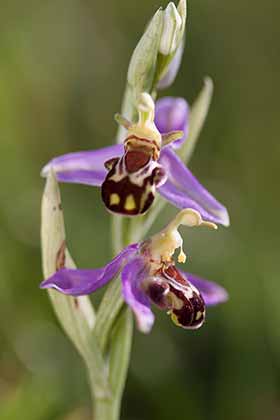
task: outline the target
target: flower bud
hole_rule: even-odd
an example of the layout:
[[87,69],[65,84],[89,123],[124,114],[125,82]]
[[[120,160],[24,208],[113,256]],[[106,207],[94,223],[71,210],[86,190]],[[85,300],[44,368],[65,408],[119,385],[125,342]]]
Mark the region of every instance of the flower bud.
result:
[[174,81],[180,66],[183,52],[184,50],[184,39],[183,39],[185,30],[187,11],[186,0],[180,0],[177,9],[173,3],[169,3],[164,13],[163,22],[163,28],[160,42],[158,63],[159,63],[157,86],[158,89],[163,89],[169,87]]
[[183,23],[182,18],[173,2],[170,2],[164,12],[163,23],[163,28],[160,42],[159,51],[161,54],[166,55],[173,54],[177,50],[178,44],[178,40],[181,36],[181,28]]
[[181,63],[182,57],[184,50],[184,41],[182,40],[174,56],[169,64],[166,69],[166,73],[163,73],[156,87],[160,90],[168,88],[174,81],[177,75]]
[[156,68],[156,63],[162,30],[163,18],[163,10],[158,10],[153,17],[145,32],[144,32],[133,53],[129,65],[127,79],[129,84],[133,91],[134,100],[137,100],[141,92],[150,92],[151,90]]

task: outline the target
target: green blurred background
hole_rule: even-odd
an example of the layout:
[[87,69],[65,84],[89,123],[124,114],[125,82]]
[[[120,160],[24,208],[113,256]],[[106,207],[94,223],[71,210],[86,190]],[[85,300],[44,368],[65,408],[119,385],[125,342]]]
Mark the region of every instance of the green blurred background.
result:
[[[280,418],[280,334],[279,227],[277,221],[279,210],[279,74],[280,68],[279,25],[280,0],[259,1],[190,0],[186,48],[180,73],[168,94],[186,97],[191,104],[200,90],[204,75],[211,75],[215,84],[214,100],[191,165],[193,172],[230,211],[232,225],[229,229],[220,228],[217,233],[202,231],[184,231],[185,245],[191,257],[187,270],[220,282],[231,293],[228,304],[208,310],[207,324],[200,331],[190,332],[176,328],[165,314],[157,313],[157,321],[150,337],[136,332],[122,414],[124,420],[190,419],[195,420],[275,420]],[[112,142],[116,128],[112,116],[120,107],[129,57],[147,22],[157,8],[167,3],[151,0],[131,1],[127,0],[26,0],[1,0],[0,22],[0,278],[0,420],[88,420],[90,415],[90,398],[82,362],[56,322],[46,293],[37,288],[42,278],[39,241],[40,219],[40,201],[44,182],[39,176],[40,168],[53,156],[73,151],[101,147]],[[74,185],[62,185],[62,193],[70,250],[79,266],[90,267],[104,264],[110,258],[109,239],[109,215],[104,211],[97,189]],[[161,228],[174,211],[169,205],[158,222]]]

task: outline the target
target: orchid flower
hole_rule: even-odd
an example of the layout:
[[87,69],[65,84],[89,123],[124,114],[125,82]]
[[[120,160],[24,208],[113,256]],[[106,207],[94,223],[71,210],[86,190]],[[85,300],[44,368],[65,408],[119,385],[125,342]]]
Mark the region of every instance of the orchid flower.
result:
[[54,158],[43,168],[42,175],[46,177],[51,168],[55,171],[58,181],[91,185],[101,187],[103,200],[107,208],[113,212],[131,216],[146,212],[153,202],[156,190],[167,200],[178,208],[192,208],[198,211],[206,220],[229,226],[229,217],[226,208],[215,199],[199,182],[178,156],[174,149],[178,148],[187,137],[188,131],[188,119],[189,111],[187,102],[182,98],[165,97],[157,101],[155,106],[150,94],[143,93],[138,104],[139,118],[137,124],[132,124],[123,117],[118,115],[116,120],[127,129],[127,136],[123,144],[118,144],[95,150],[72,153]]
[[185,209],[180,211],[167,227],[147,240],[140,243],[132,244],[123,249],[117,256],[104,267],[96,269],[71,269],[63,268],[41,283],[41,288],[53,288],[64,294],[75,296],[88,295],[100,288],[113,279],[121,272],[122,288],[123,299],[130,307],[134,313],[137,321],[138,329],[145,333],[150,331],[154,322],[154,316],[150,307],[152,303],[161,309],[166,310],[175,324],[186,329],[197,329],[202,325],[205,319],[205,307],[227,301],[227,293],[221,286],[180,270],[175,266],[174,257],[175,250],[179,248],[178,262],[183,263],[187,260],[183,248],[183,240],[178,230],[180,225],[192,227],[202,226],[217,229],[215,224],[203,220],[199,212],[192,209]]

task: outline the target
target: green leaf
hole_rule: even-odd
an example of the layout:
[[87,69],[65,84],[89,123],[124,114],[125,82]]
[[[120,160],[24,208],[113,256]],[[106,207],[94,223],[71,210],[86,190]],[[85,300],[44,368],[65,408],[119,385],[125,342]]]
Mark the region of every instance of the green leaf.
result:
[[118,279],[114,279],[108,287],[101,302],[97,312],[95,328],[94,332],[98,341],[99,346],[103,352],[105,351],[109,336],[110,331],[115,320],[122,307],[124,301],[121,292],[121,282],[119,278]]
[[112,332],[111,339],[109,367],[109,379],[111,388],[116,402],[120,402],[125,384],[129,364],[133,331],[133,317],[130,308],[125,307],[118,318]]
[[[93,333],[93,329],[95,320],[94,310],[88,297],[74,297],[66,296],[54,290],[49,290],[48,292],[57,317],[61,324],[65,332],[71,340],[84,360],[89,371],[89,375],[93,391],[95,396],[106,398],[110,395],[105,364]],[[54,272],[63,267],[75,268],[75,265],[66,247],[64,221],[58,184],[52,170],[48,176],[42,202],[42,219],[41,232],[43,272],[45,278],[51,276]]]
[[204,85],[202,89],[194,103],[191,108],[189,124],[189,134],[187,139],[180,150],[179,154],[186,163],[188,163],[193,153],[200,133],[204,125],[209,109],[212,97],[213,91],[213,83],[211,78],[207,77],[204,81]]
[[[163,21],[163,12],[160,8],[155,14],[152,19],[137,45],[132,55],[129,66],[127,79],[130,86],[133,91],[133,98],[135,104],[139,94],[143,92],[150,92],[154,78],[156,67],[157,56],[161,37]],[[123,114],[128,118],[130,118],[130,116]]]

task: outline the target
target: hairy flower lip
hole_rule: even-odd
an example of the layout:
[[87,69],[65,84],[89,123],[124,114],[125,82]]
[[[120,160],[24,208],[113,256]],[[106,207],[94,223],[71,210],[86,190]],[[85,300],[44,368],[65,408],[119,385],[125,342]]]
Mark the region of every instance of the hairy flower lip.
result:
[[[40,284],[41,289],[53,288],[62,293],[74,296],[88,295],[102,287],[121,273],[122,285],[122,292],[124,300],[131,308],[135,315],[139,330],[145,333],[150,331],[154,322],[154,316],[151,310],[151,302],[155,303],[159,308],[168,310],[174,322],[184,328],[189,329],[195,329],[200,327],[204,320],[204,305],[209,306],[218,304],[226,301],[228,297],[227,293],[221,286],[177,269],[171,256],[169,260],[164,259],[164,248],[159,248],[159,258],[154,261],[154,251],[155,243],[153,237],[141,243],[132,244],[125,248],[104,267],[95,269],[72,269],[62,268]],[[178,229],[178,222],[171,222],[162,232],[168,229]],[[180,241],[170,245],[177,248],[181,246]],[[188,209],[178,213],[183,215]],[[161,284],[162,288],[156,288]],[[191,212],[198,213],[190,209]]]
[[[166,130],[179,131],[183,130],[185,134],[184,138],[167,145],[161,149],[158,162],[165,170],[167,174],[167,178],[163,185],[158,185],[157,190],[165,199],[178,208],[185,208],[190,207],[200,212],[204,219],[227,226],[229,225],[229,216],[226,208],[215,199],[199,182],[172,149],[175,147],[180,146],[185,139],[188,131],[188,106],[186,102],[183,98],[172,98],[168,97],[158,100],[155,107],[155,121],[157,122],[159,131]],[[120,157],[124,154],[124,148],[123,144],[115,144],[115,145],[96,150],[72,153],[55,158],[48,163],[42,170],[42,175],[46,176],[52,166],[59,182],[78,183],[94,186],[101,186],[108,173],[103,163],[113,158]]]

